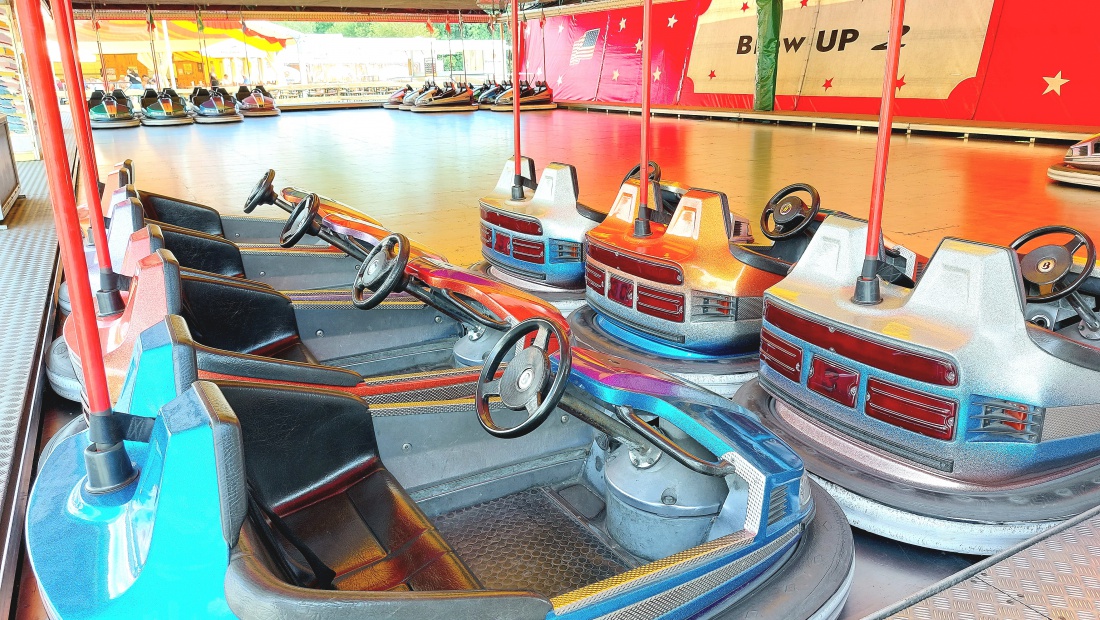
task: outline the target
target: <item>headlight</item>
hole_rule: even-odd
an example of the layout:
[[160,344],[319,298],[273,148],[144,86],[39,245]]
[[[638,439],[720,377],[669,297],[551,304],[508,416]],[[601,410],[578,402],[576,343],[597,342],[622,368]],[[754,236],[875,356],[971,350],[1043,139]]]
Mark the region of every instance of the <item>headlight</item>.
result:
[[811,482],[808,473],[804,472],[799,482],[799,502],[800,512],[804,512],[808,506],[812,499],[811,486]]

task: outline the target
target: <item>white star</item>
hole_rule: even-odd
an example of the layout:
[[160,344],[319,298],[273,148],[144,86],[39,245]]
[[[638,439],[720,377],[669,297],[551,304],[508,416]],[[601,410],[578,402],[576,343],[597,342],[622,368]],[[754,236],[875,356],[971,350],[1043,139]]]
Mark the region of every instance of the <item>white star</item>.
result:
[[559,35],[564,29],[564,25],[560,23],[559,22],[558,30]]
[[556,85],[560,87],[563,81],[563,76],[560,76],[560,74],[556,81]]
[[653,76],[654,81],[659,81],[661,74],[659,67],[654,71]]
[[1042,94],[1044,95],[1048,93],[1053,92],[1060,96],[1060,88],[1070,80],[1062,78],[1062,73],[1060,70],[1054,77],[1043,77],[1047,84],[1046,88]]
[[539,67],[536,71],[536,76],[541,76],[543,71],[542,72],[542,67]]
[[620,74],[619,74],[618,70],[614,70],[612,75],[612,79],[616,81],[618,80]]
[[668,26],[669,28],[673,28],[675,24],[678,20],[676,19],[675,14],[668,19]]
[[641,39],[639,39],[636,44],[636,52],[639,53],[642,51],[643,44]]
[[627,21],[626,18],[622,18],[619,23],[619,30],[620,32],[625,29]]

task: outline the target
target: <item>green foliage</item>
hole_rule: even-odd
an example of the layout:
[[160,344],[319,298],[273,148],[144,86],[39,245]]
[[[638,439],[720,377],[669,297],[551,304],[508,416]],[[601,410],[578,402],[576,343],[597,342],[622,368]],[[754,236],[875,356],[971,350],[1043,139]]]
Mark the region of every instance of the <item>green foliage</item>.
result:
[[487,24],[480,23],[459,25],[457,19],[451,23],[451,33],[446,32],[445,23],[433,23],[434,35],[428,33],[426,23],[372,22],[306,22],[290,21],[278,22],[284,26],[305,33],[328,34],[339,34],[351,38],[407,38],[432,36],[440,40],[456,40],[460,39],[481,40],[494,39],[500,36],[496,29],[489,31]]

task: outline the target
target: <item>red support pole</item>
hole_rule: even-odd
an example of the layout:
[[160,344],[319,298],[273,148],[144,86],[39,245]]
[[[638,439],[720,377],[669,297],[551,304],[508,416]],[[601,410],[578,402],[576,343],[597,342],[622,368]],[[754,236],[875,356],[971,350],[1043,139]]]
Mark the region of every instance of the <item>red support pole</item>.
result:
[[861,275],[857,281],[854,299],[857,303],[878,303],[881,299],[878,283],[877,271],[886,176],[894,112],[894,103],[903,29],[905,0],[893,0],[882,95],[877,134],[876,154],[864,265]]
[[514,157],[514,182],[512,190],[512,200],[522,200],[524,196],[521,157],[520,103],[520,90],[519,69],[521,50],[518,13],[518,0],[511,0],[510,9],[511,30],[513,41],[512,76],[513,123],[514,145],[515,152]]
[[[112,268],[104,221],[104,217],[99,189],[99,179],[83,77],[79,62],[74,19],[71,0],[54,0],[55,24],[62,60],[73,123],[78,142],[78,147],[84,179],[86,200],[99,269],[100,282],[98,299],[100,316],[108,316],[120,313],[125,308],[118,291],[117,277]],[[106,81],[103,88],[109,93]]]
[[640,191],[638,213],[634,226],[634,237],[644,237],[650,235],[650,226],[648,216],[649,192],[650,187],[649,176],[650,148],[649,131],[651,116],[651,92],[652,78],[650,74],[651,64],[651,22],[652,0],[644,0],[643,5],[642,56],[642,69],[641,82],[642,86],[641,103],[641,155],[639,183]]
[[[60,111],[47,49],[39,0],[15,0],[17,20],[25,49],[29,83],[41,136],[44,159],[63,266],[68,277],[73,320],[77,329],[81,364],[91,417],[90,426],[104,426],[103,421],[94,419],[110,416],[112,409],[103,362],[103,357],[87,270]],[[91,451],[110,450],[122,442],[92,444]]]

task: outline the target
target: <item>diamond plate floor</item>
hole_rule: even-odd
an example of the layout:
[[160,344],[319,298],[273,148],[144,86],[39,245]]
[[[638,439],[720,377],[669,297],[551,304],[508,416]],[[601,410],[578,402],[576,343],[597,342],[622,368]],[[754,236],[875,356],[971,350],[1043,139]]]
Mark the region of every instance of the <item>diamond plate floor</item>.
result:
[[908,607],[888,609],[878,616],[909,620],[934,620],[962,618],[969,620],[1031,619],[1038,620],[1097,620],[1100,616],[1100,507],[1032,540],[995,556],[918,594]]
[[624,572],[628,567],[617,554],[566,511],[551,495],[548,489],[534,488],[443,515],[432,520],[439,531],[487,588],[509,590],[530,590],[552,597]]

